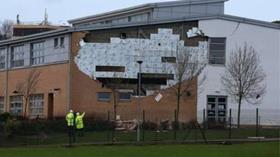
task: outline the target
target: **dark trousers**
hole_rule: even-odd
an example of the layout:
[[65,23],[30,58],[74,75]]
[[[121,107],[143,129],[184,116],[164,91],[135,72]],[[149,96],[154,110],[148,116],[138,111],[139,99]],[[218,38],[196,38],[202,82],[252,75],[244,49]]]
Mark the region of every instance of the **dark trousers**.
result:
[[84,128],[80,128],[82,129],[77,129],[77,135],[80,136],[84,136]]
[[69,141],[69,145],[72,145],[72,142],[73,144],[76,140],[75,139],[75,130],[74,126],[68,126],[68,133]]

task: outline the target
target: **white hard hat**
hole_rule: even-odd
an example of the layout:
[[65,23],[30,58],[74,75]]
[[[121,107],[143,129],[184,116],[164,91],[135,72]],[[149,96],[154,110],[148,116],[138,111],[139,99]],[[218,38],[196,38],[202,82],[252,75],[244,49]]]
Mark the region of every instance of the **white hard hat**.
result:
[[70,113],[73,113],[73,110],[70,110]]
[[80,115],[79,111],[78,113],[77,111],[76,115]]

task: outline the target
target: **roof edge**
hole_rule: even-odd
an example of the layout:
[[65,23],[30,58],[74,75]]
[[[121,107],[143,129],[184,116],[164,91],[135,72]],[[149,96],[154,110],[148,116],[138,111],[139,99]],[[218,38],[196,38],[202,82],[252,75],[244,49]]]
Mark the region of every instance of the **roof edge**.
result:
[[126,8],[115,10],[107,12],[94,15],[87,16],[73,19],[68,20],[69,23],[71,24],[75,24],[88,21],[92,19],[99,18],[103,18],[110,17],[121,14],[124,14],[128,12],[133,12],[141,10],[149,9],[157,7],[159,8],[162,7],[174,6],[179,5],[191,5],[207,3],[210,3],[225,2],[229,0],[178,0],[176,1],[161,2],[155,3],[149,3]]
[[74,27],[70,28],[72,32],[73,31],[85,31],[96,30],[109,29],[120,28],[131,27],[148,25],[161,24],[167,23],[171,23],[187,21],[193,21],[208,20],[219,19],[237,22],[241,22],[243,23],[255,25],[265,27],[276,29],[280,29],[280,24],[269,22],[257,20],[241,17],[229,15],[210,15],[208,16],[196,16],[180,18],[172,19],[168,19],[151,21],[147,21],[131,23],[115,24],[111,24],[96,26],[92,26]]
[[0,41],[0,46],[21,42],[32,40],[34,40],[47,37],[63,34],[70,33],[70,28],[61,28],[63,29],[58,29],[44,32],[40,33],[38,33],[30,35],[20,37],[16,38],[13,38],[5,40]]

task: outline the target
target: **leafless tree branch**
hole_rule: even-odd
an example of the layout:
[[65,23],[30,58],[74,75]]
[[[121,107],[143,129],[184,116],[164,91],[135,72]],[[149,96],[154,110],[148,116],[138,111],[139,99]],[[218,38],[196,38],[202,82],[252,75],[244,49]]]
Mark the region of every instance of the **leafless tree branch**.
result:
[[24,98],[25,102],[24,103],[24,112],[23,116],[26,117],[27,113],[28,104],[30,96],[35,92],[38,84],[41,73],[42,72],[37,71],[36,69],[32,69],[28,74],[26,78],[25,78],[23,82],[18,82],[16,86],[16,89],[20,95],[21,94]]
[[232,53],[227,64],[225,73],[222,77],[222,84],[225,91],[235,99],[238,104],[238,127],[240,124],[240,110],[243,99],[250,103],[257,103],[258,101],[257,97],[264,95],[266,87],[263,82],[266,76],[261,66],[259,58],[254,48],[245,43],[243,47],[237,47]]

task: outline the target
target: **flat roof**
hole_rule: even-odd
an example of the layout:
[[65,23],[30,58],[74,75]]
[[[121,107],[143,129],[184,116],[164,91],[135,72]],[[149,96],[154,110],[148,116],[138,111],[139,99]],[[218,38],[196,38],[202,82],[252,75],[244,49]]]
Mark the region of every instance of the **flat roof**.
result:
[[139,26],[152,25],[170,23],[193,21],[208,20],[218,19],[249,24],[276,29],[280,29],[280,24],[269,22],[240,17],[229,15],[213,15],[209,16],[197,16],[182,18],[169,19],[161,20],[147,21],[130,23],[116,24],[106,24],[98,26],[94,26],[74,27],[65,28],[44,32],[31,35],[4,40],[0,41],[0,46],[22,42],[27,41],[39,39],[53,36],[75,32],[83,31],[102,30],[118,28],[135,27]]
[[134,12],[151,9],[154,8],[166,7],[173,6],[189,5],[200,4],[206,4],[210,3],[225,2],[229,0],[181,0],[179,1],[160,2],[156,3],[149,3],[141,5],[139,5],[122,9],[112,11],[94,15],[88,16],[83,17],[69,20],[67,21],[71,24],[75,24],[89,21],[99,19],[110,17],[120,15],[127,13]]
[[34,40],[43,38],[50,37],[58,35],[67,34],[65,33],[70,33],[69,28],[60,28],[62,29],[58,29],[44,32],[25,36],[12,38],[11,39],[3,40],[0,41],[0,46],[4,46],[4,45],[17,43],[22,42]]
[[110,23],[112,24],[107,24],[91,26],[75,27],[71,27],[70,30],[73,31],[83,31],[98,30],[107,29],[118,28],[131,27],[149,25],[162,24],[167,23],[171,23],[189,21],[209,20],[215,19],[219,19],[237,22],[249,24],[256,25],[264,27],[272,28],[276,29],[280,29],[280,24],[269,22],[252,19],[241,17],[229,15],[224,15],[216,15],[200,16],[196,16],[181,18],[176,18],[160,20],[147,21],[137,22],[129,22],[121,24],[116,24]]
[[46,28],[55,29],[64,28],[68,26],[61,26],[47,25],[33,25],[27,24],[29,25],[21,24],[16,24],[12,26],[14,27],[12,28],[24,28],[22,29],[31,28],[29,29],[38,28]]

